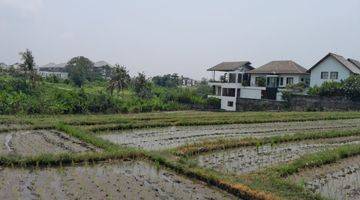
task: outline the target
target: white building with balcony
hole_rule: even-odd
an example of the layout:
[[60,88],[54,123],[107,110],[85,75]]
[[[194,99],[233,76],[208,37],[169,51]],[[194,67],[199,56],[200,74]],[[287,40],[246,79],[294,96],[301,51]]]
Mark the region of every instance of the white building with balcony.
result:
[[[229,111],[236,111],[236,103],[243,98],[252,99],[265,99],[281,101],[282,99],[282,91],[287,85],[296,84],[302,82],[308,85],[309,83],[309,75],[306,69],[293,61],[272,61],[258,68],[254,69],[249,61],[243,61],[239,62],[223,62],[207,70],[213,72],[213,77],[209,83],[213,88],[213,95],[208,96],[218,98],[221,100],[221,109]],[[216,72],[221,72],[220,76],[216,76]]]
[[[213,73],[212,78],[209,82],[210,86],[212,86],[213,90],[213,95],[208,96],[217,98],[221,100],[221,109],[232,111],[236,111],[236,102],[238,97],[239,99],[241,95],[241,91],[245,86],[249,86],[250,81],[250,77],[248,76],[247,72],[254,69],[249,61],[242,61],[238,62],[223,62],[207,70]],[[216,74],[217,71],[220,74]]]

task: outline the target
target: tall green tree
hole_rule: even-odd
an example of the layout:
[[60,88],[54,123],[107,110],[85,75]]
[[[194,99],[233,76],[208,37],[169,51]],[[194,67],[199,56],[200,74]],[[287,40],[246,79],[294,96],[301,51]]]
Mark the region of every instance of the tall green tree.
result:
[[91,81],[95,79],[96,77],[94,71],[94,64],[91,60],[87,58],[82,56],[78,56],[73,58],[67,63],[66,68],[69,74],[69,78],[73,83],[79,87],[81,87],[85,82],[86,81]]
[[134,78],[133,83],[133,87],[135,92],[138,97],[145,99],[151,98],[152,97],[151,84],[147,79],[145,74],[143,73],[138,73],[138,76]]
[[112,70],[111,78],[109,81],[107,89],[110,91],[111,95],[112,95],[114,90],[121,91],[129,86],[130,82],[130,76],[127,70],[124,66],[120,66],[119,64],[116,64],[114,68]]
[[19,55],[20,53],[22,63],[20,64],[20,68],[24,73],[26,78],[28,78],[33,88],[34,86],[35,88],[36,83],[39,79],[39,77],[36,72],[36,68],[35,70],[36,65],[34,57],[29,49],[25,49],[27,50],[24,52],[20,52]]

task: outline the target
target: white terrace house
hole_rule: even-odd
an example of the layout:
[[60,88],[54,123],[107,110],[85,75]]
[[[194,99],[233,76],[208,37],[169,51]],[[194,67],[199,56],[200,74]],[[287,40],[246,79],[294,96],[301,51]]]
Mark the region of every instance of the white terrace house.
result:
[[68,73],[64,67],[40,67],[38,71],[38,74],[43,77],[46,78],[46,77],[55,76],[61,79],[68,79]]
[[[241,61],[239,62],[223,62],[207,70],[213,72],[213,78],[209,81],[209,85],[213,87],[213,95],[209,95],[209,97],[213,97],[221,99],[221,109],[232,111],[236,111],[236,103],[237,99],[242,95],[241,91],[245,86],[249,86],[250,82],[250,78],[246,72],[251,71],[249,70],[255,69],[251,65],[251,63],[247,61]],[[216,72],[220,72],[220,75],[216,76]]]
[[339,82],[339,81],[347,79],[351,74],[360,74],[360,62],[354,59],[347,59],[342,56],[333,53],[329,53],[312,67],[308,71],[311,75],[310,87],[317,86],[321,86],[324,82],[329,81],[335,81]]
[[[289,84],[296,84],[300,82],[309,83],[309,75],[306,69],[292,61],[273,61],[255,69],[252,67],[250,62],[244,61],[246,62],[225,62],[207,70],[209,71],[213,71],[213,79],[209,83],[213,88],[213,94],[208,97],[215,97],[221,99],[221,109],[232,111],[236,111],[236,102],[244,98],[251,99],[268,99],[282,101],[282,94],[281,90]],[[215,71],[223,72],[223,74],[217,81]]]

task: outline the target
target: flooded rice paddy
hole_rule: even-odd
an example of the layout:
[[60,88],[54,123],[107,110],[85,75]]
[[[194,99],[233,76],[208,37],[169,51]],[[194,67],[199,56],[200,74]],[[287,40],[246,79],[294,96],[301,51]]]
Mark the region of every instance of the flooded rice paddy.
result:
[[159,128],[145,129],[126,131],[116,131],[105,133],[101,133],[99,136],[110,141],[115,143],[133,147],[138,147],[150,150],[161,150],[176,147],[187,144],[206,140],[226,137],[227,138],[256,137],[260,137],[278,135],[289,134],[304,131],[329,130],[342,130],[360,127],[360,119],[348,119],[346,120],[332,120],[316,121],[294,122],[263,123],[257,124],[244,124],[224,125],[202,126],[179,127]]
[[28,131],[21,131],[4,133],[0,133],[0,155],[15,155],[30,156],[37,155],[45,153],[54,153],[73,152],[96,151],[101,151],[93,146],[79,140],[68,135],[57,131],[47,130],[30,130]]
[[307,169],[293,176],[289,177],[289,179],[297,183],[306,185],[305,187],[314,192],[319,193],[323,196],[331,199],[344,200],[360,200],[360,156],[345,159],[333,164],[325,165],[319,168]]
[[229,172],[238,174],[251,172],[259,170],[269,166],[297,159],[301,156],[310,153],[314,153],[329,148],[334,148],[346,144],[360,144],[360,137],[346,137],[344,138],[338,138],[315,140],[303,141],[288,143],[284,143],[271,146],[270,144],[258,147],[246,147],[227,150],[214,152],[201,155],[196,158],[200,166],[210,168],[222,172]]
[[121,162],[59,168],[29,169],[21,169],[6,168],[0,169],[0,199],[165,199],[214,199],[238,199],[238,198],[206,185],[200,182],[187,179],[168,171],[162,169],[158,169],[147,163],[142,161],[123,161]]

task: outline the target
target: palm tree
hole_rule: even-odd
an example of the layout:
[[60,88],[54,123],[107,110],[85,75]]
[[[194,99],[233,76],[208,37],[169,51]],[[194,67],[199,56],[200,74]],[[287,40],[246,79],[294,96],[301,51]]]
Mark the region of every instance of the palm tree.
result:
[[129,86],[130,80],[130,76],[128,72],[124,66],[120,66],[119,64],[116,64],[114,68],[112,73],[111,78],[108,85],[108,89],[112,95],[114,90],[121,91]]

